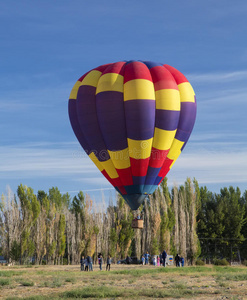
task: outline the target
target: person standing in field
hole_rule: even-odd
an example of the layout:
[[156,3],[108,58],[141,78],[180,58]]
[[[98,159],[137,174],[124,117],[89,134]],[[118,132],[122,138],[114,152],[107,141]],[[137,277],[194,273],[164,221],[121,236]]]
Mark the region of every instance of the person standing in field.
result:
[[180,258],[181,266],[184,267],[184,258],[182,257]]
[[145,261],[145,259],[143,255],[142,254],[141,262],[142,260],[142,265],[144,265]]
[[149,256],[148,250],[144,256],[145,260],[145,264],[146,266],[149,262],[149,260],[150,254]]
[[103,258],[101,254],[98,260],[99,262],[99,266],[101,272],[102,270],[102,268]]
[[176,267],[180,267],[180,256],[177,254],[175,257]]
[[106,271],[109,270],[110,271],[111,262],[111,258],[110,255],[108,255],[107,260]]
[[160,266],[163,265],[162,253],[160,253],[159,256],[160,262]]
[[167,254],[165,250],[164,250],[162,254],[162,259],[164,268],[166,265],[166,260]]
[[160,266],[160,256],[158,254],[157,259],[157,266]]
[[84,259],[85,269],[85,271],[88,271],[88,259],[86,259],[88,258]]
[[93,257],[89,256],[87,258],[88,263],[89,271],[93,271],[92,258]]
[[84,256],[82,256],[80,261],[81,267],[81,271],[84,271],[85,261]]

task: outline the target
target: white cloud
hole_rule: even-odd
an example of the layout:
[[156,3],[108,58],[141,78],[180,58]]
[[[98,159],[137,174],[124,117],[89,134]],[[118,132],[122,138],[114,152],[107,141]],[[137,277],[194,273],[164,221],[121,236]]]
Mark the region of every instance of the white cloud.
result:
[[211,83],[215,84],[216,83],[226,83],[239,81],[246,80],[247,76],[247,70],[240,70],[242,71],[226,72],[216,72],[200,74],[188,74],[188,76],[187,76],[190,82],[197,83],[202,83],[206,84]]
[[20,176],[23,178],[36,176],[39,177],[46,176],[50,177],[55,176],[59,176],[57,177],[79,174],[93,174],[97,172],[97,169],[85,153],[81,152],[80,157],[73,147],[69,147],[71,143],[62,143],[50,144],[48,147],[48,143],[36,143],[34,144],[27,144],[16,146],[5,146],[0,147],[0,155],[1,159],[0,166],[0,178],[5,178],[7,177],[12,178]]
[[[191,150],[187,153],[182,153],[178,160],[175,163],[168,176],[170,175],[170,182],[176,181],[180,184],[183,183],[186,177],[194,177],[198,180],[199,184],[216,184],[227,183],[231,184],[236,183],[247,183],[247,147],[236,149],[227,147],[223,150],[219,150],[211,151],[201,148],[199,152],[198,149]],[[215,149],[219,149],[216,146]]]
[[[29,143],[13,147],[0,147],[0,154],[1,158],[0,167],[0,178],[4,179],[9,178],[17,178],[64,177],[68,177],[75,182],[80,182],[85,186],[89,186],[94,189],[111,188],[108,182],[102,175],[83,151],[75,150],[74,143],[41,143],[33,144]],[[192,141],[179,158],[168,175],[169,181],[175,181],[180,184],[188,177],[195,177],[201,183],[222,183],[227,182],[231,183],[236,182],[246,182],[247,176],[247,149],[246,145],[239,146],[239,144],[232,143],[230,147],[228,143],[217,141],[217,134],[206,136],[213,139],[209,146],[208,142],[198,141]]]

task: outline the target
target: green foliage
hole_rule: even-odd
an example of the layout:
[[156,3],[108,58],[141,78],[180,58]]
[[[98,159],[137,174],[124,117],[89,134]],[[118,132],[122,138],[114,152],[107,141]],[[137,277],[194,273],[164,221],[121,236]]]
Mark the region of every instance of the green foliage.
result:
[[66,245],[66,241],[65,230],[66,224],[65,215],[61,213],[59,222],[58,237],[58,254],[59,256],[63,256],[65,252]]
[[82,191],[80,191],[76,197],[75,195],[72,201],[71,207],[71,211],[75,213],[77,217],[79,214],[81,218],[83,221],[85,217],[85,199],[84,195]]
[[213,263],[215,264],[213,265],[222,266],[228,266],[229,264],[229,263],[225,258],[223,259],[215,259]]
[[47,194],[43,191],[38,191],[38,195],[37,197],[39,202],[40,202],[42,209],[44,209],[46,213],[47,217],[48,216],[50,208],[50,201]]
[[35,251],[35,245],[33,241],[32,240],[28,240],[28,241],[27,256],[30,257],[34,255]]
[[166,176],[161,183],[160,186],[163,192],[163,196],[164,195],[168,205],[171,205],[171,196],[168,188],[167,181],[168,180]]
[[221,254],[229,259],[231,258],[233,248],[239,248],[244,240],[243,231],[245,227],[246,221],[245,207],[239,188],[235,189],[232,187],[220,189],[220,194],[214,194],[208,191],[206,187],[202,187],[200,190],[200,207],[197,218],[198,224],[198,235],[201,239],[201,246],[202,256],[207,257],[216,257]]
[[[166,211],[164,208],[164,204],[160,204],[160,216],[161,220],[159,234],[159,239],[158,244],[159,252],[163,252],[164,249],[168,249],[166,248],[170,246],[167,243],[167,234],[171,236],[175,223],[175,216],[174,212],[172,208],[172,204],[171,195],[168,188],[167,184],[167,180],[166,176],[162,182],[161,182],[159,191],[161,190],[165,199],[165,202],[167,206],[167,207]],[[156,201],[158,200],[157,198]]]
[[10,257],[13,261],[17,261],[16,262],[20,260],[21,252],[21,250],[20,243],[19,243],[15,240],[14,240],[11,246],[10,253]]
[[[166,249],[169,254],[176,254],[174,242],[176,237],[176,247],[181,248],[180,242],[181,224],[186,227],[186,246],[184,251],[186,260],[190,259],[195,262],[196,257],[211,258],[225,257],[229,260],[240,251],[242,259],[247,259],[247,190],[242,197],[239,188],[222,188],[218,194],[210,192],[206,187],[200,187],[195,179],[187,179],[184,185],[180,186],[177,198],[177,211],[174,205],[174,188],[170,194],[167,184],[167,178],[165,178],[154,196],[154,203],[147,201],[141,206],[144,211],[144,221],[148,226],[141,231],[141,235],[135,235],[131,225],[133,215],[122,197],[118,197],[117,206],[109,206],[99,219],[85,203],[85,196],[81,190],[70,203],[70,197],[68,193],[62,195],[57,187],[52,187],[48,194],[40,189],[36,196],[31,188],[20,184],[17,190],[18,198],[14,197],[9,203],[10,207],[19,218],[16,233],[8,232],[9,225],[7,221],[10,211],[6,210],[6,198],[3,194],[1,199],[0,234],[1,254],[16,261],[30,261],[30,257],[35,256],[41,262],[44,256],[48,257],[47,263],[55,262],[62,262],[65,257],[71,261],[76,261],[75,254],[85,250],[94,251],[95,242],[93,234],[98,236],[98,245],[103,238],[101,224],[107,224],[106,234],[109,238],[107,249],[101,249],[107,255],[106,250],[113,257],[124,257],[128,254],[140,253],[147,250],[154,254],[158,253]],[[183,221],[178,216],[180,210],[186,210]],[[73,222],[71,227],[66,233],[66,221]],[[66,240],[66,234],[75,234]],[[175,211],[179,226],[175,224]],[[76,240],[73,247],[71,240]],[[149,234],[152,238],[146,238]],[[70,244],[66,244],[68,239]]]
[[37,197],[38,201],[39,201],[41,206],[43,206],[43,201],[47,196],[47,194],[42,190],[38,190]]
[[34,223],[37,219],[40,212],[40,203],[37,198],[35,194],[33,193],[33,189],[29,187],[28,187],[21,184],[18,186],[17,193],[20,201],[23,218],[23,222],[24,220],[27,225],[31,222],[33,222]]
[[13,270],[9,271],[10,270],[6,271],[0,271],[0,277],[10,277],[23,275],[25,272],[23,271],[11,271]]
[[177,253],[176,248],[174,244],[174,238],[172,235],[170,242],[170,254],[174,256],[174,258]]
[[49,256],[52,256],[55,252],[56,247],[56,243],[57,242],[53,241],[49,249]]
[[115,228],[111,228],[110,230],[109,241],[109,253],[111,257],[114,257],[116,253],[117,246],[118,236]]
[[97,235],[99,234],[99,227],[96,225],[94,225],[93,228],[93,233]]
[[153,238],[151,246],[151,251],[152,255],[158,255],[160,251],[159,252],[159,247],[158,243],[157,238]]
[[99,287],[86,287],[82,289],[78,289],[62,293],[60,297],[63,298],[113,298],[122,296],[124,294],[120,290],[115,288],[103,286]]
[[34,286],[34,282],[30,281],[20,281],[20,284],[23,286]]
[[203,260],[199,259],[196,260],[196,265],[199,266],[204,266],[205,264],[205,262]]
[[60,277],[57,277],[53,278],[53,280],[45,281],[43,284],[43,286],[53,288],[57,288],[62,286],[64,282],[63,281]]
[[52,187],[49,191],[48,197],[50,202],[55,204],[56,209],[59,211],[64,207],[62,206],[69,207],[70,201],[70,195],[67,193],[63,195],[61,193],[58,188],[59,187]]
[[161,217],[160,232],[160,236],[159,251],[162,252],[166,247],[166,242],[165,235],[168,225],[168,220],[167,215],[165,212]]
[[69,282],[73,284],[76,283],[76,278],[74,277],[68,277],[70,278],[67,278],[66,277],[65,282]]
[[241,263],[245,266],[247,266],[247,260],[245,260]]
[[0,278],[0,286],[3,286],[10,285],[10,279]]
[[120,210],[124,207],[125,203],[124,199],[122,197],[118,197],[118,206]]
[[132,223],[133,216],[129,215],[128,218],[124,217],[120,222],[121,229],[120,230],[118,240],[118,245],[119,243],[121,257],[124,258],[126,254],[127,247],[130,246],[130,242],[132,239],[134,235],[134,230],[133,230],[131,225]]
[[63,206],[68,208],[70,204],[71,200],[70,196],[68,192],[66,192],[66,193],[62,195],[62,202]]

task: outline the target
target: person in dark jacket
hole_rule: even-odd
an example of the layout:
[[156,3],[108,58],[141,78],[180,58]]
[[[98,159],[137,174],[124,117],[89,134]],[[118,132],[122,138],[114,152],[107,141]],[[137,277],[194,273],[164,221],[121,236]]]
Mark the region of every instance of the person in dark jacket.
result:
[[99,267],[102,272],[102,270],[103,258],[101,254],[99,258],[98,257]]
[[162,254],[162,259],[163,265],[165,268],[166,264],[166,260],[167,254],[165,250],[164,250]]
[[106,271],[109,270],[110,271],[111,262],[111,258],[110,255],[108,255],[107,260]]
[[126,262],[127,264],[131,264],[132,260],[128,255],[126,258]]
[[180,267],[180,256],[177,254],[175,257],[176,267]]
[[160,260],[160,266],[164,265],[163,264],[163,261],[162,254],[161,252],[159,256]]
[[82,256],[80,261],[81,267],[81,271],[84,271],[85,261],[84,256]]

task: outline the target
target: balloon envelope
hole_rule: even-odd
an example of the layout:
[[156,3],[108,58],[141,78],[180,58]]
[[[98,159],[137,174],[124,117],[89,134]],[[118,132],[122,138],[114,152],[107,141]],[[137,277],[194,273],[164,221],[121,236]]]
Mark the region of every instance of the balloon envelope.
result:
[[143,202],[147,194],[152,194],[171,168],[185,146],[193,129],[196,116],[196,102],[194,90],[184,75],[171,66],[152,62],[138,61],[123,61],[100,66],[84,74],[75,84],[71,92],[69,100],[69,114],[71,125],[78,140],[83,148],[101,172],[123,197],[132,209],[137,209]]

